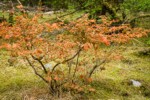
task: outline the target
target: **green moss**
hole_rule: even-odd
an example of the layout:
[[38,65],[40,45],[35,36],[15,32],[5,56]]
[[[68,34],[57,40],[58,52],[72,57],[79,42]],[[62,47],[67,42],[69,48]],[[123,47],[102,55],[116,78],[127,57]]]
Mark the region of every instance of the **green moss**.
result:
[[[99,68],[93,76],[93,81],[90,85],[97,90],[95,91],[97,92],[86,93],[81,95],[85,100],[90,99],[100,99],[105,100],[109,99],[128,100],[148,100],[150,97],[150,89],[149,91],[150,86],[149,81],[150,83],[150,77],[149,79],[150,73],[150,61],[148,57],[141,57],[136,55],[137,50],[144,47],[140,47],[129,45],[124,45],[119,48],[119,52],[121,52],[124,57],[122,60],[113,60],[109,62],[105,65],[106,70],[100,71]],[[31,68],[27,65],[8,66],[7,61],[8,57],[9,59],[8,52],[3,50],[0,53],[0,99],[4,98],[7,100],[13,99],[16,100],[20,100],[26,95],[24,94],[28,95],[33,96],[38,98],[38,94],[43,95],[43,98],[47,95],[48,91],[47,86],[35,75],[34,74]],[[133,79],[141,82],[143,86],[139,87],[134,87],[131,82],[130,79]],[[101,50],[104,51],[108,50],[110,49],[105,47]],[[87,52],[89,58],[90,52]],[[39,94],[38,91],[42,91]],[[82,60],[82,57],[79,59]]]

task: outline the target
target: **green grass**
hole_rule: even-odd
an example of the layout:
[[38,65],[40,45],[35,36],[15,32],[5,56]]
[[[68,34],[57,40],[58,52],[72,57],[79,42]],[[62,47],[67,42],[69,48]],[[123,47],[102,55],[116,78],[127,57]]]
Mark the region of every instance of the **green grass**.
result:
[[[96,81],[91,84],[95,87],[96,91],[97,89],[96,93],[87,94],[88,98],[99,99],[109,99],[128,100],[149,100],[150,98],[150,77],[150,62],[149,57],[142,57],[137,56],[135,52],[137,52],[137,47],[128,46],[124,48],[125,50],[125,51],[123,50],[122,52],[124,56],[123,60],[113,61],[109,62],[106,66],[106,70],[101,72],[100,71],[96,72],[96,73],[93,77]],[[134,87],[131,83],[131,79],[137,80],[141,82],[143,86],[139,87]],[[142,46],[141,48],[143,48]],[[139,48],[140,50],[140,47]]]
[[[46,86],[38,77],[34,75],[32,69],[30,69],[30,67],[25,64],[21,64],[16,66],[9,66],[8,61],[9,57],[6,55],[8,55],[6,51],[0,51],[0,82],[0,100],[22,100],[20,99],[26,95],[29,95],[33,93],[33,95],[35,90],[35,95],[39,90],[44,88],[46,90],[43,93],[47,90],[45,86]],[[39,89],[38,91],[36,90],[37,88]],[[26,91],[30,91],[28,92],[26,94]],[[20,60],[19,63],[21,63]]]
[[[61,12],[51,15],[43,14],[43,16],[40,20],[40,22],[51,22],[60,21],[56,18],[64,15],[65,15],[67,16],[63,16],[65,17],[58,18],[60,19],[60,20],[65,22],[68,23],[70,21],[74,20],[84,14],[84,11],[79,11],[72,14],[69,14],[70,13],[74,11],[75,10],[69,10],[65,12]],[[66,15],[66,14],[68,14],[68,15]]]
[[[149,56],[139,56],[135,53],[139,50],[144,47],[141,47],[125,45],[126,46],[121,46],[118,50],[123,53],[124,58],[121,60],[113,60],[106,64],[106,70],[102,71],[98,70],[96,72],[93,76],[93,80],[94,80],[91,84],[96,90],[96,92],[84,94],[82,98],[85,99],[102,99],[106,100],[110,99],[125,100],[149,100],[150,98],[150,77],[149,79],[150,73],[150,63]],[[35,75],[30,67],[24,63],[20,64],[16,66],[9,66],[7,60],[9,58],[6,51],[0,51],[0,81],[0,99],[5,100],[21,100],[21,99],[26,97],[35,100],[41,98],[50,98],[48,92],[47,86]],[[130,80],[132,79],[137,80],[141,82],[142,83],[142,87],[135,87],[131,84]],[[110,48],[106,48],[104,49],[108,49]],[[45,99],[48,100],[50,99]]]

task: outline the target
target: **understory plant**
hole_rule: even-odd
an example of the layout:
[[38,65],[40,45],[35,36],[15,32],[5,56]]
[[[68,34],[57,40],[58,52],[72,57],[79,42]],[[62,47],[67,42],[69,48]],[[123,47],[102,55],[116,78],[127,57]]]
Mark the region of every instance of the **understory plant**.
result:
[[[123,24],[118,26],[114,26],[113,23],[117,22],[117,20],[110,20],[104,16],[100,16],[103,23],[97,24],[95,20],[88,20],[88,14],[79,19],[71,22],[69,24],[65,24],[61,22],[57,23],[39,23],[38,18],[40,16],[36,15],[32,17],[22,16],[17,16],[15,19],[15,23],[11,26],[6,22],[0,23],[0,49],[4,48],[10,51],[10,57],[22,57],[29,65],[33,70],[35,74],[45,82],[48,86],[49,90],[52,95],[56,95],[60,96],[64,91],[72,91],[75,93],[83,93],[89,91],[93,92],[97,90],[92,88],[89,84],[93,81],[92,76],[97,68],[101,67],[106,63],[108,59],[111,59],[111,55],[112,51],[106,54],[101,53],[100,45],[105,44],[106,46],[110,46],[114,43],[125,43],[134,38],[139,37],[145,36],[150,31],[139,28],[132,28],[127,24]],[[68,30],[56,35],[54,31],[62,29]],[[43,37],[43,34],[49,34],[52,38]],[[51,62],[55,62],[55,64],[51,64]]]

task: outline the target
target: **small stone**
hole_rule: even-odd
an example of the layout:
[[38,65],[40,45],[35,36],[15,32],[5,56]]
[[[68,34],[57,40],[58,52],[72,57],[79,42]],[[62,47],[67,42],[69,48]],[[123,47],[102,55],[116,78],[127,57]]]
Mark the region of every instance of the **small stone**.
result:
[[52,64],[48,63],[44,65],[46,69],[48,69],[52,70]]
[[138,81],[131,79],[131,81],[133,85],[133,86],[138,87],[140,87],[142,84]]

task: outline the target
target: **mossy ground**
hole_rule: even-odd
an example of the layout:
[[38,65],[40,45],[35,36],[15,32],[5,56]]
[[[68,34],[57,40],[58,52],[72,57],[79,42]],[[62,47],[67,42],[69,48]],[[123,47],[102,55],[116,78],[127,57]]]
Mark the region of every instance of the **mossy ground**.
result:
[[[150,98],[150,61],[149,56],[141,56],[137,55],[137,51],[143,48],[144,47],[139,47],[131,45],[125,45],[119,47],[119,51],[121,51],[123,55],[124,58],[121,60],[113,60],[109,62],[105,65],[106,70],[101,71],[97,70],[95,74],[93,76],[93,81],[91,84],[96,90],[96,92],[91,93],[87,93],[83,95],[82,99],[104,99],[131,100],[149,100]],[[2,50],[0,53],[0,99],[3,100],[20,100],[24,98],[27,98],[27,100],[33,100],[50,98],[46,84],[45,84],[35,75],[34,74],[31,68],[25,63],[22,62],[24,61],[20,61],[19,65],[18,63],[13,66],[9,66],[8,62],[9,56],[7,56],[7,52]],[[131,82],[131,79],[137,80],[142,83],[142,87],[134,87]]]
[[[94,77],[96,81],[91,84],[96,88],[97,91],[94,93],[85,95],[89,97],[89,98],[98,99],[109,99],[128,100],[149,100],[150,98],[150,75],[150,61],[149,56],[138,56],[137,54],[138,50],[142,49],[144,47],[126,46],[124,47],[123,48],[124,49],[122,52],[124,59],[120,60],[112,61],[107,64],[106,65],[106,70],[105,70],[101,72],[97,72]],[[142,86],[140,87],[134,87],[131,82],[131,79],[137,80],[142,83]],[[122,47],[121,46],[120,51],[122,48]]]

